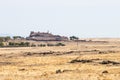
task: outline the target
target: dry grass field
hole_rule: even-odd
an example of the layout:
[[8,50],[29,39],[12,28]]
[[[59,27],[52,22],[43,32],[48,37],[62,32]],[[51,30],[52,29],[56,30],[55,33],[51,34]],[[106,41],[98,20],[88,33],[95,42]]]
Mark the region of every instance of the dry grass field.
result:
[[110,40],[107,42],[80,42],[79,41],[78,46],[76,42],[63,42],[67,45],[66,46],[60,47],[31,47],[11,48],[0,48],[0,80],[120,80],[120,40],[116,40],[112,39],[114,40]]

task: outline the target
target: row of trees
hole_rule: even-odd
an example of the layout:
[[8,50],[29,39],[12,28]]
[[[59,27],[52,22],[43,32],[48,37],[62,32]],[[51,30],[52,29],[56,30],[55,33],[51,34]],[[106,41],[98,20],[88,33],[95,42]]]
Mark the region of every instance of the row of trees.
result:
[[36,44],[28,42],[8,42],[7,46],[6,44],[5,46],[4,42],[0,42],[0,47],[34,47],[38,46],[39,47],[44,47],[49,46],[47,47],[54,46],[65,46],[65,44],[63,43],[49,44],[51,43],[45,44]]
[[8,46],[11,47],[29,47],[30,45],[30,43],[28,42],[23,42],[17,43],[13,42],[9,42]]
[[[5,42],[11,39],[15,39],[13,40],[20,39],[24,39],[24,37],[18,36],[13,36],[12,38],[9,36],[5,36],[7,37],[0,37],[0,42]],[[70,36],[69,39],[72,40],[78,40],[79,38],[75,36]]]
[[28,42],[18,42],[20,43],[12,42],[4,43],[6,42],[0,42],[0,47],[29,47],[30,45],[30,43]]
[[11,36],[8,36],[4,37],[0,37],[0,42],[5,42],[9,40],[14,39],[14,40],[17,39],[23,39],[25,38],[20,36],[16,36],[10,37]]
[[0,42],[5,42],[11,39],[8,35],[7,37],[0,37]]

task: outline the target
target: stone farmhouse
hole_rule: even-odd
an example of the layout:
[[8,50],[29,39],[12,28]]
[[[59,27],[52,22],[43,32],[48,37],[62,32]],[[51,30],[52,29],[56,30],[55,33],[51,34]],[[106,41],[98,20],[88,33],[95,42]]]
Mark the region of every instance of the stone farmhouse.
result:
[[68,39],[68,37],[58,35],[54,35],[48,32],[33,32],[33,30],[30,34],[30,36],[25,39],[29,40],[40,41],[67,41]]

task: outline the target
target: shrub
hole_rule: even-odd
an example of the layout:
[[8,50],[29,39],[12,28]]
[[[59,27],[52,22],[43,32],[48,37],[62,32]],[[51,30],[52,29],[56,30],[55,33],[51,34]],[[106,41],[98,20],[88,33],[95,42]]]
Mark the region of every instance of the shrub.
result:
[[56,46],[53,44],[47,44],[47,46]]
[[57,43],[56,46],[65,46],[65,44],[61,43]]
[[19,42],[19,46],[25,46],[24,42],[21,42],[20,44]]
[[9,46],[14,46],[15,44],[13,42],[9,42]]
[[0,42],[0,47],[3,47],[4,45],[4,43],[2,42]]
[[75,59],[71,61],[70,62],[70,63],[74,63],[78,62],[83,63],[89,63],[93,61],[91,60],[79,60]]
[[61,73],[63,72],[59,69],[60,70],[56,70],[56,74]]
[[31,47],[36,47],[36,45],[34,44],[32,44]]
[[28,48],[30,45],[30,43],[29,42],[25,42],[25,44]]
[[45,47],[47,45],[43,44],[41,44],[37,46],[41,47]]

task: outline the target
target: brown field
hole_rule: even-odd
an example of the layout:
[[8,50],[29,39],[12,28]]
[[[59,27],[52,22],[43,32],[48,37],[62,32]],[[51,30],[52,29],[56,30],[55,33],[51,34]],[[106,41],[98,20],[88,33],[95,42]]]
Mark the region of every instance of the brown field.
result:
[[120,40],[118,39],[112,39],[108,40],[107,38],[108,42],[79,42],[78,45],[78,47],[76,42],[63,42],[67,45],[63,47],[31,47],[11,48],[0,48],[0,80],[120,80]]

